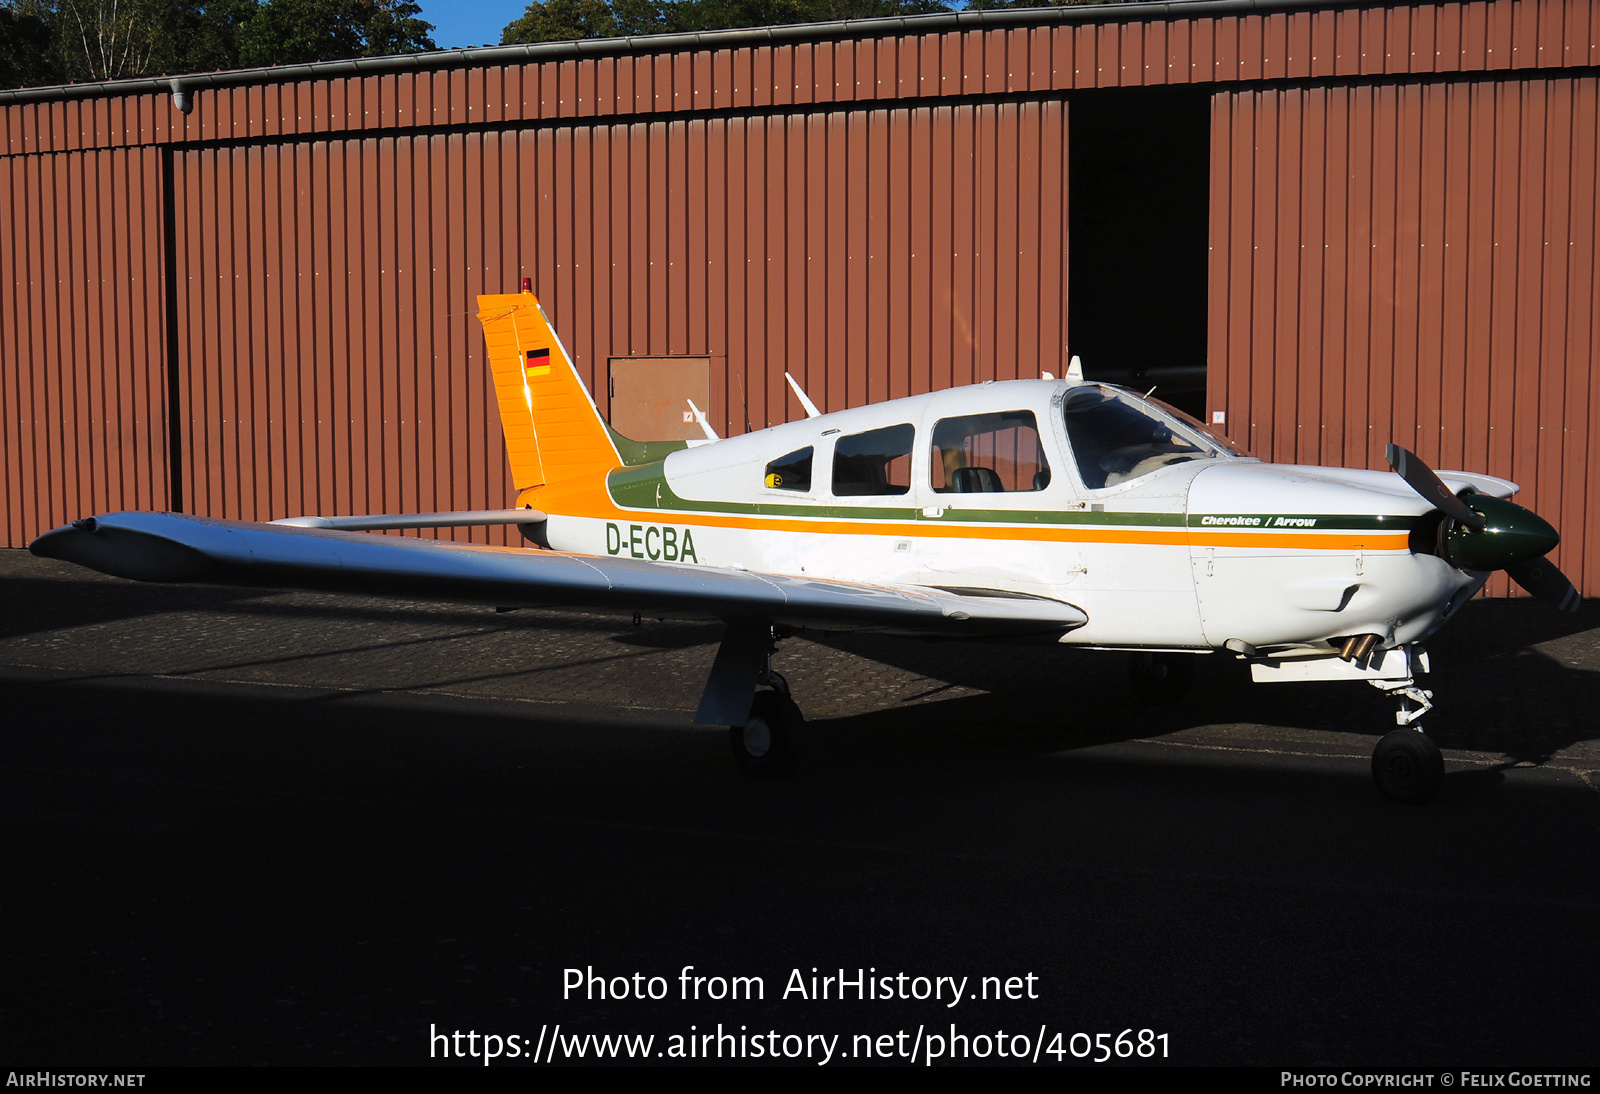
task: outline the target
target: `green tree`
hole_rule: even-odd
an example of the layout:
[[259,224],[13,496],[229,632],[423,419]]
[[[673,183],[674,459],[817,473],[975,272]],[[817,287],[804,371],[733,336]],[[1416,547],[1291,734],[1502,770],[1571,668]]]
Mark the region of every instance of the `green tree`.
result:
[[504,29],[502,43],[566,40],[672,32],[694,32],[734,28],[946,12],[953,9],[938,0],[532,0],[523,15]]
[[159,0],[55,0],[53,42],[62,70],[71,79],[107,80],[141,75],[149,72],[155,55],[162,46],[168,5]]
[[796,24],[853,19],[896,17],[951,12],[953,7],[938,0],[680,0],[672,5],[674,22],[682,30],[704,30]]
[[503,29],[501,44],[528,42],[573,40],[616,36],[627,33],[620,29],[618,21],[606,0],[534,0],[519,18]]
[[53,83],[60,81],[59,67],[51,46],[50,10],[36,0],[0,0],[0,89]]
[[224,69],[248,65],[295,63],[424,51],[436,48],[431,38],[432,25],[418,18],[421,8],[409,0],[87,0],[0,0],[0,86],[23,86],[80,80],[99,80]]
[[365,56],[381,56],[431,51],[438,48],[430,35],[435,26],[416,17],[422,12],[417,3],[377,2],[368,5],[372,10],[365,23]]
[[425,51],[437,48],[429,35],[434,26],[418,18],[421,8],[407,0],[266,0],[239,31],[240,63],[246,66],[299,63]]
[[240,38],[243,26],[259,12],[258,0],[212,0],[204,5],[186,4],[173,23],[174,58],[164,72],[199,72],[240,67]]

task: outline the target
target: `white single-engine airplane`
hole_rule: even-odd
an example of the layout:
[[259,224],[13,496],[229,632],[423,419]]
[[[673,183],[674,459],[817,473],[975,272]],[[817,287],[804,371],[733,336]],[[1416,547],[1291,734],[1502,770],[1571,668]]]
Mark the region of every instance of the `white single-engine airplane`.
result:
[[[1484,474],[1433,471],[1391,444],[1390,473],[1267,464],[1246,456],[1178,410],[1120,388],[1084,380],[1075,361],[1066,378],[991,382],[820,415],[802,396],[809,417],[733,438],[707,440],[645,445],[617,435],[603,420],[526,282],[523,293],[478,297],[519,508],[492,512],[293,518],[265,524],[133,511],[81,519],[37,538],[31,551],[128,578],[371,592],[518,607],[584,607],[652,617],[719,618],[728,624],[695,720],[730,727],[733,752],[748,773],[786,773],[798,756],[804,720],[770,660],[779,640],[802,630],[866,630],[946,638],[1023,640],[1132,651],[1131,679],[1146,698],[1174,700],[1187,686],[1192,654],[1226,649],[1249,661],[1255,681],[1362,680],[1397,698],[1399,726],[1377,743],[1372,772],[1383,795],[1402,802],[1425,802],[1442,782],[1441,754],[1416,723],[1431,703],[1413,675],[1428,668],[1422,644],[1498,569],[1557,608],[1576,609],[1577,591],[1544,557],[1559,541],[1549,523],[1507,500],[1518,486]],[[502,548],[363,534],[373,529],[515,524],[537,548]]]

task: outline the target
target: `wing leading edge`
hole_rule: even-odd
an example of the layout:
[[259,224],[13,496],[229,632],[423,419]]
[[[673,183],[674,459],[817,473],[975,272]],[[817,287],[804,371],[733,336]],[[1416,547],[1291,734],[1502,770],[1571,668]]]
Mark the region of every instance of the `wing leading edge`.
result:
[[1057,634],[1085,625],[1088,616],[1075,606],[1050,599],[915,587],[881,587],[719,568],[463,544],[344,531],[209,519],[173,513],[124,512],[80,520],[40,536],[29,548],[36,555],[64,560],[117,576],[147,581],[212,583],[401,596],[515,607],[581,607],[621,613],[646,612],[682,618],[754,619],[795,626],[973,638]]

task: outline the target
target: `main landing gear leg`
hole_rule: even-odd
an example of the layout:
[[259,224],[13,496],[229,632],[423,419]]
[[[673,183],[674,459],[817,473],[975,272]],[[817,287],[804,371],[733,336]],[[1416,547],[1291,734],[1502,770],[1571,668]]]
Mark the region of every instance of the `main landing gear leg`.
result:
[[1417,688],[1411,679],[1400,681],[1372,681],[1373,685],[1380,688],[1398,701],[1397,721],[1401,727],[1386,734],[1377,744],[1372,757],[1373,778],[1380,792],[1391,801],[1420,805],[1426,803],[1442,785],[1444,770],[1442,756],[1436,743],[1415,723],[1432,708],[1432,692]]
[[788,682],[771,667],[778,640],[788,633],[762,621],[738,620],[729,622],[694,720],[701,724],[729,726],[731,748],[739,765],[749,774],[766,777],[789,774],[799,762],[805,720],[791,697]]
[[730,726],[730,743],[736,760],[745,773],[760,777],[774,777],[790,774],[798,765],[802,752],[805,725],[802,713],[792,698],[787,680],[771,668],[780,635],[776,627],[768,629],[762,666],[757,681],[759,688],[752,700],[749,716],[743,726]]

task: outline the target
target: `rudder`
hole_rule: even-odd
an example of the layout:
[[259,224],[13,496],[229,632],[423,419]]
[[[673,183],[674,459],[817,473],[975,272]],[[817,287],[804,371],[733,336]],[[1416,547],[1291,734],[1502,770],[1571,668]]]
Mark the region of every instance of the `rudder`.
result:
[[623,463],[587,390],[538,302],[530,291],[517,294],[480,295],[478,305],[515,488],[519,493],[587,475],[601,476]]

